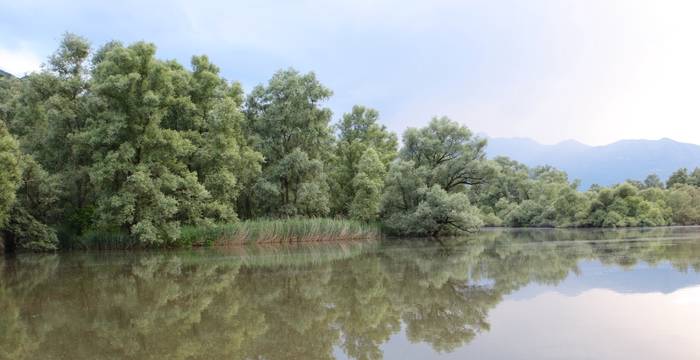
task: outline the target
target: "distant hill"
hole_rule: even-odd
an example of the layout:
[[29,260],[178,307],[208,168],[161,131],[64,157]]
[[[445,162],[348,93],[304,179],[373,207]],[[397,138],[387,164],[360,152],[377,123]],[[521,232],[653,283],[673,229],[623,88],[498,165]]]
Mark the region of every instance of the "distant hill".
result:
[[1,69],[0,70],[0,77],[14,77],[13,75]]
[[629,179],[643,180],[648,174],[655,173],[664,181],[676,170],[682,167],[691,169],[700,166],[700,145],[679,142],[666,138],[658,140],[624,140],[602,146],[590,146],[571,140],[552,145],[544,145],[527,138],[489,138],[487,153],[489,157],[506,156],[530,166],[543,165],[550,165],[566,171],[571,179],[581,179],[583,189],[587,189],[591,184],[610,185]]

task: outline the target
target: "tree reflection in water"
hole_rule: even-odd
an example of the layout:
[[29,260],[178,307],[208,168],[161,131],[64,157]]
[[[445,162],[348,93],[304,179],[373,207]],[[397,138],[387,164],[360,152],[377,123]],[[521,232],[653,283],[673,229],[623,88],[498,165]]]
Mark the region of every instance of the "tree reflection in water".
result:
[[596,260],[607,265],[628,268],[642,261],[653,265],[667,260],[679,271],[700,271],[700,232],[696,229],[668,228],[649,231],[573,231],[569,230],[485,231],[471,238],[453,239],[441,244],[421,241],[392,241],[293,248],[187,252],[27,255],[0,261],[0,359],[69,358],[141,359],[154,358],[183,359],[333,359],[338,350],[355,359],[382,359],[381,346],[403,328],[409,341],[427,343],[436,350],[447,352],[464,345],[489,328],[488,314],[504,297],[530,283],[557,284],[573,273],[579,272],[578,264],[584,260]]

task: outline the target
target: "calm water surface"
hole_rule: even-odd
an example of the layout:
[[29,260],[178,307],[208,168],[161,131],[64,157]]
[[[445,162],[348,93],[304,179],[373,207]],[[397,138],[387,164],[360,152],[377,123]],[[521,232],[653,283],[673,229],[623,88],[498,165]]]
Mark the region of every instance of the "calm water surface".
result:
[[401,240],[355,244],[172,252],[108,253],[80,253],[21,256],[0,260],[0,359],[443,359],[700,359],[700,228],[668,228],[640,231],[489,230],[468,238],[452,239],[443,243]]

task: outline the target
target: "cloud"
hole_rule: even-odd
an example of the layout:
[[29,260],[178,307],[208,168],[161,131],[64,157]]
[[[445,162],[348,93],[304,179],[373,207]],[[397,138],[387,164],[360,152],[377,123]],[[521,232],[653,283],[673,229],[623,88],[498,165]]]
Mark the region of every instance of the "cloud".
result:
[[0,69],[1,69],[17,76],[22,76],[32,72],[40,70],[42,62],[39,56],[26,46],[22,46],[15,48],[6,48],[0,47]]
[[[698,107],[700,75],[700,48],[694,45],[700,32],[700,24],[695,19],[700,10],[700,3],[681,0],[658,1],[596,0],[581,2],[555,2],[534,0],[515,12],[509,11],[508,1],[496,1],[499,13],[486,12],[483,8],[477,10],[490,21],[478,24],[478,29],[488,40],[487,45],[476,48],[474,42],[467,47],[475,51],[472,57],[488,59],[464,76],[454,78],[450,85],[430,92],[421,102],[415,102],[401,109],[397,117],[419,116],[425,119],[432,114],[447,114],[480,132],[485,132],[493,136],[531,137],[545,143],[554,143],[571,137],[592,144],[605,144],[624,138],[652,138],[670,137],[677,140],[700,143],[700,111]],[[435,78],[446,79],[454,68],[450,67]],[[506,36],[501,36],[503,29],[507,29]]]
[[[571,138],[592,144],[603,144],[623,138],[670,138],[700,144],[700,107],[695,106],[700,96],[700,47],[696,46],[700,25],[696,20],[700,3],[692,0],[598,0],[576,1],[533,0],[438,0],[429,2],[413,0],[373,0],[219,1],[215,0],[143,2],[128,0],[113,4],[80,0],[66,4],[44,0],[33,2],[14,2],[0,12],[0,68],[21,73],[37,69],[40,61],[54,50],[63,31],[72,31],[87,37],[97,46],[113,38],[126,42],[145,40],[158,44],[159,56],[187,63],[192,54],[208,54],[228,79],[241,81],[247,89],[268,79],[275,70],[291,66],[303,71],[315,70],[321,81],[336,92],[329,104],[338,115],[357,103],[377,108],[390,129],[400,132],[407,126],[423,126],[432,115],[446,115],[490,136],[527,136],[548,144]],[[33,47],[20,47],[6,39],[18,39]]]

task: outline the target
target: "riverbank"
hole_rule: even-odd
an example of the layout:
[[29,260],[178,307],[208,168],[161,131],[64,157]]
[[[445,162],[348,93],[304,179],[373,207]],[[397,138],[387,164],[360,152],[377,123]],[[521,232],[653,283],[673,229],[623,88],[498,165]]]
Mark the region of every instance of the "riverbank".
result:
[[[237,223],[195,227],[191,226],[183,226],[177,240],[168,243],[152,244],[142,244],[135,238],[122,233],[92,232],[79,237],[64,238],[60,240],[59,251],[84,250],[110,251],[114,250],[163,249],[185,249],[203,247],[239,247],[245,245],[265,245],[331,243],[345,243],[366,240],[377,240],[385,237],[406,239],[411,237],[400,237],[384,234],[380,223],[366,223],[354,220],[321,218],[291,218],[287,219],[263,219],[242,221]],[[639,234],[652,232],[664,235],[669,232],[684,231],[693,231],[699,226],[664,226],[662,227],[631,227],[614,229],[597,227],[577,228],[567,228],[483,227],[478,231],[486,234],[521,234],[535,237],[531,240],[557,241],[566,240],[596,239],[613,233],[617,236],[634,237]],[[3,253],[3,244],[0,240],[0,254]],[[454,237],[449,235],[445,240]],[[421,239],[426,237],[415,237]]]
[[360,240],[373,240],[381,238],[381,228],[379,224],[342,219],[316,218],[290,218],[286,219],[264,219],[250,220],[227,224],[217,224],[210,226],[182,226],[179,238],[171,242],[159,244],[143,244],[133,237],[119,233],[107,233],[93,232],[76,238],[64,239],[61,243],[61,250],[107,250],[153,248],[186,248],[191,247],[214,246],[224,247],[257,244],[285,244],[327,242],[340,242]]

